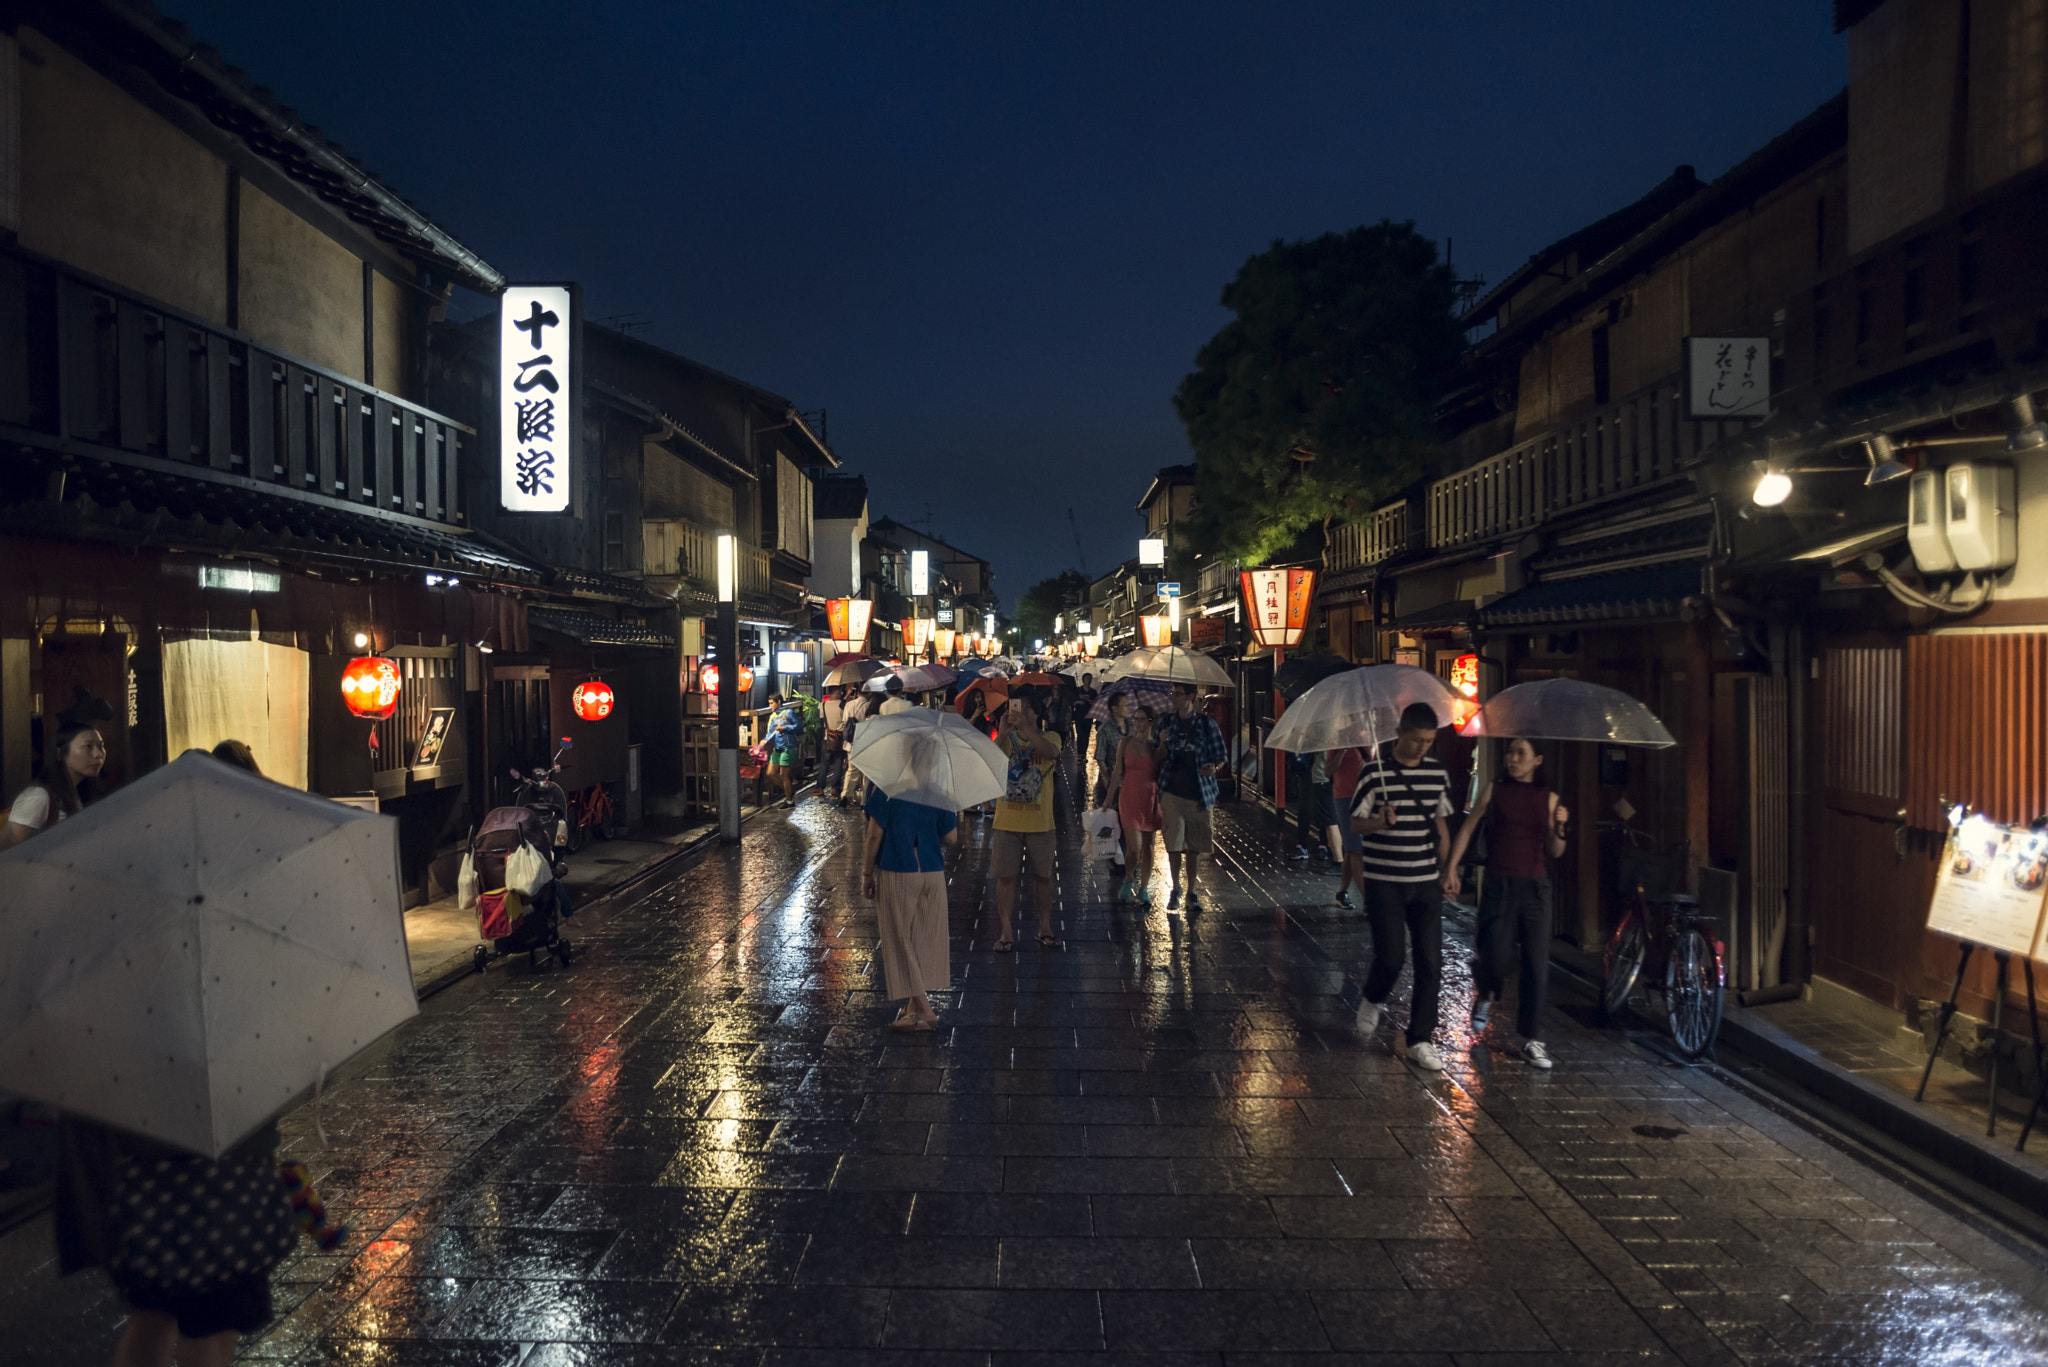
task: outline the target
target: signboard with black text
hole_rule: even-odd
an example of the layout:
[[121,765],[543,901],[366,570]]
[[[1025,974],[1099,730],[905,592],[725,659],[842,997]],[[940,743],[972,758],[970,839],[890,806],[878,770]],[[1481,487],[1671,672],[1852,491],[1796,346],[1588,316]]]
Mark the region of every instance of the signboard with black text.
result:
[[554,513],[569,512],[580,414],[580,312],[576,289],[569,285],[512,285],[501,296],[498,388],[500,503],[509,512]]

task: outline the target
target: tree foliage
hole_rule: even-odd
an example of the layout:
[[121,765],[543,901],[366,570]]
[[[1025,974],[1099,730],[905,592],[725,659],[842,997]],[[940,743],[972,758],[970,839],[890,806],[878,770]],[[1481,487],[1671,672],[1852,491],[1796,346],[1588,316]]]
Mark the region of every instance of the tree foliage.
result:
[[1385,222],[1300,242],[1278,242],[1247,261],[1221,295],[1234,318],[1203,347],[1174,400],[1196,453],[1200,511],[1194,532],[1207,549],[1255,564],[1285,552],[1309,527],[1326,519],[1362,513],[1417,478],[1434,435],[1432,411],[1457,363],[1463,341],[1454,313],[1453,273],[1412,223]]
[[1088,579],[1077,571],[1069,569],[1052,578],[1045,579],[1027,588],[1019,600],[1014,620],[1025,649],[1034,639],[1052,639],[1055,616],[1075,613],[1074,603],[1085,602],[1090,585]]

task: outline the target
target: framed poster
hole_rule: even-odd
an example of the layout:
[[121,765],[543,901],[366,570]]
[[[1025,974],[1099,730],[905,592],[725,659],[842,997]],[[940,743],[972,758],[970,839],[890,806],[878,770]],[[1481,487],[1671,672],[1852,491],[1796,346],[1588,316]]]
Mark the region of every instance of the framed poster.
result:
[[1929,929],[1990,948],[2039,958],[2044,891],[2048,891],[2048,833],[2004,826],[1974,815],[1953,828],[1943,849],[1927,924]]
[[421,767],[437,764],[452,724],[454,708],[443,707],[430,710],[427,724],[418,748],[414,764]]

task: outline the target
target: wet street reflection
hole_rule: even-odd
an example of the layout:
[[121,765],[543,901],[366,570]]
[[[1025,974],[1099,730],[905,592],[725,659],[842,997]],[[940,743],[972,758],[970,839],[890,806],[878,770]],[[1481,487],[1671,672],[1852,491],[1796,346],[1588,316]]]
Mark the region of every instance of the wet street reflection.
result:
[[[2048,1359],[2048,1292],[2036,1251],[1962,1220],[1699,1070],[1680,1070],[1552,1005],[1553,1072],[1530,1070],[1496,1010],[1492,1035],[1470,1032],[1469,926],[1451,918],[1439,1075],[1412,1068],[1388,1027],[1361,1041],[1345,991],[1370,960],[1362,914],[1329,905],[1335,875],[1278,859],[1265,817],[1223,808],[1203,913],[1167,914],[1162,873],[1151,908],[1111,905],[1108,873],[1062,835],[1056,930],[1064,947],[999,954],[986,823],[969,818],[950,883],[953,978],[932,1033],[892,1034],[851,813],[813,802],[750,824],[740,850],[711,852],[580,932],[576,966],[533,971],[517,959],[446,993],[284,1132],[355,1237],[336,1255],[301,1248],[278,1274],[278,1320],[247,1361],[362,1364],[985,1363],[1038,1354],[1156,1363],[1742,1362],[2030,1363]],[[120,1309],[104,1281],[55,1278],[46,1221],[0,1239],[0,1309],[14,1362],[98,1364],[108,1359]]]

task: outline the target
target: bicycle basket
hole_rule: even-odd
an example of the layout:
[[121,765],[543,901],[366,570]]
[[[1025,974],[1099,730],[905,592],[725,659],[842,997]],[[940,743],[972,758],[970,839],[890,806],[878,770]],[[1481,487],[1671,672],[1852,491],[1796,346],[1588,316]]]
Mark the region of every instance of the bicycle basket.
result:
[[1689,846],[1683,842],[1669,850],[1659,851],[1624,845],[1617,849],[1617,870],[1619,887],[1625,893],[1641,885],[1646,897],[1651,900],[1684,891]]

